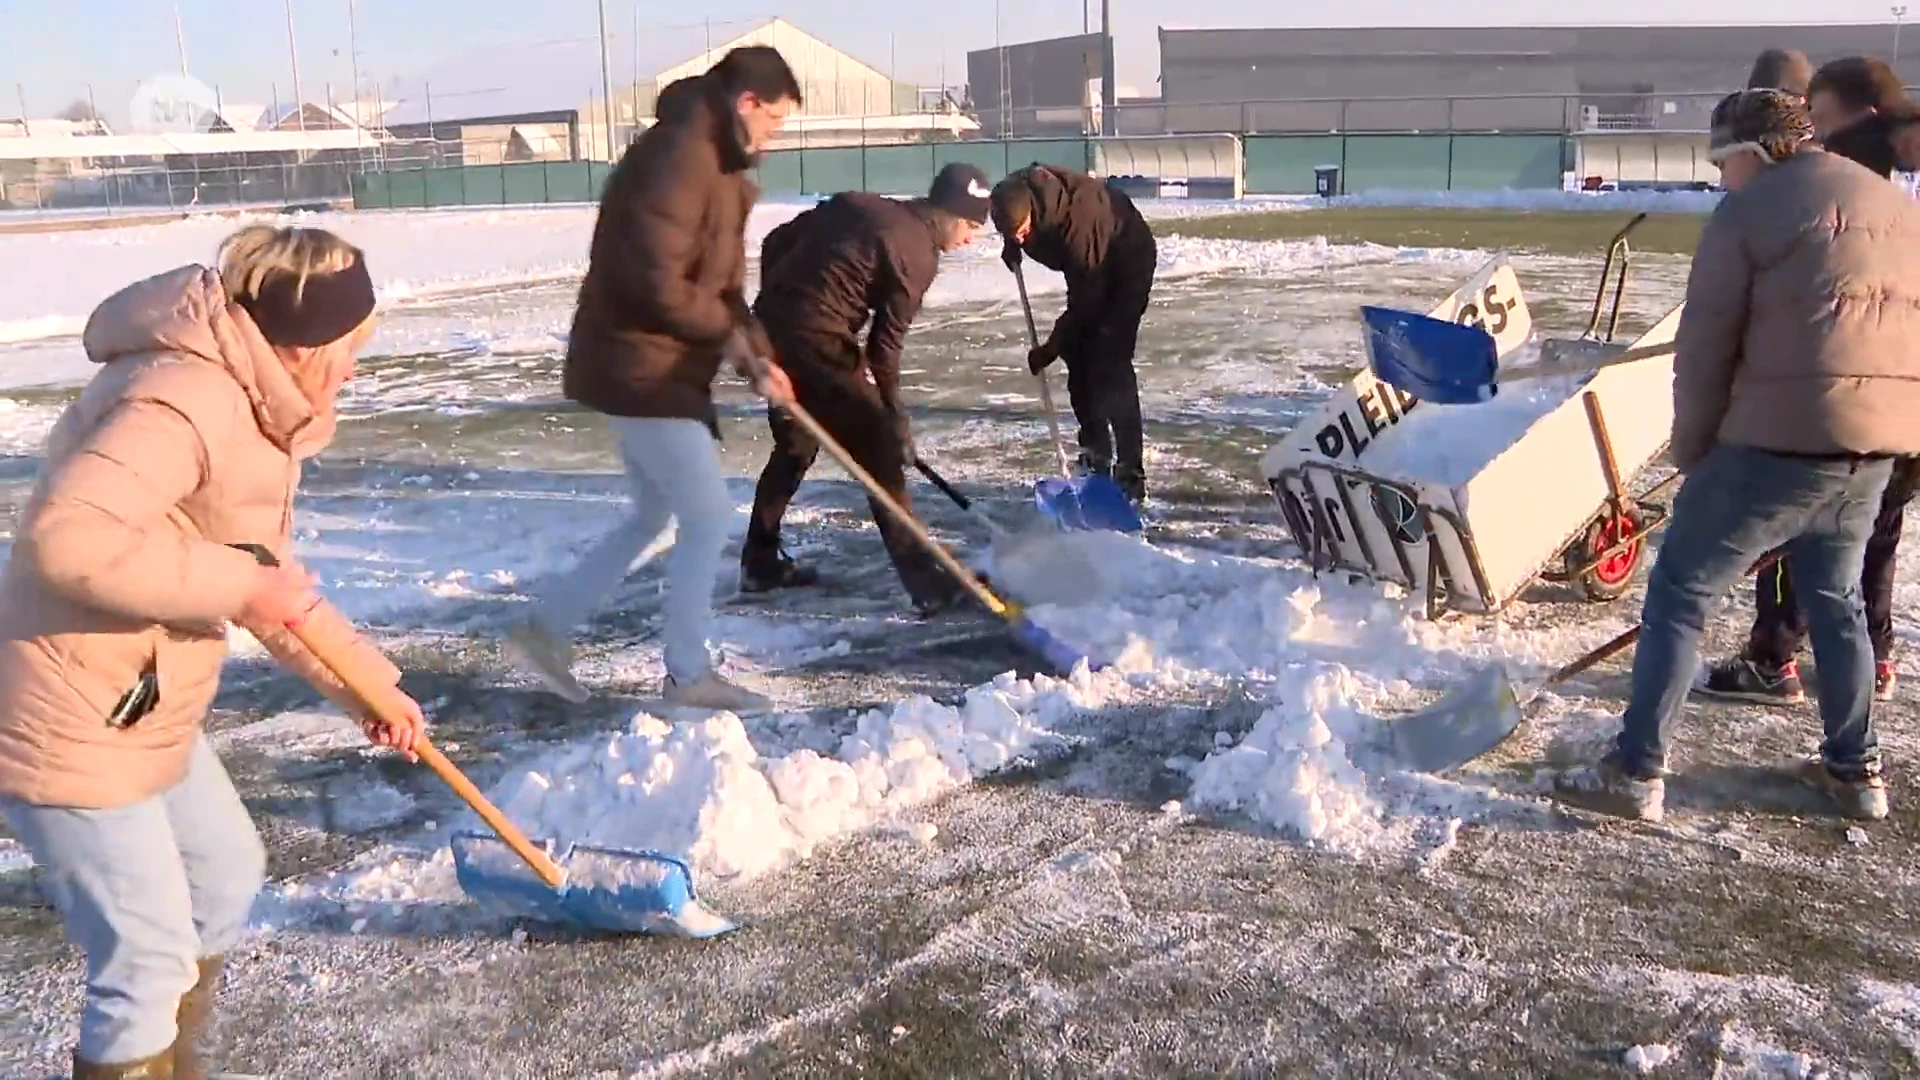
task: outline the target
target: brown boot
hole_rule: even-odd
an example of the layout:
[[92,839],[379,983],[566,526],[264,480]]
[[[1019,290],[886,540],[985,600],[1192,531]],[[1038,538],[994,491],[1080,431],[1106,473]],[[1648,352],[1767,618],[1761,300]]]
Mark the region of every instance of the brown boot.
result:
[[214,1013],[214,999],[224,961],[223,955],[200,959],[198,981],[180,1000],[177,1016],[178,1039],[175,1043],[172,1075],[179,1080],[208,1080],[210,1068],[206,1055],[206,1046]]
[[105,1064],[87,1061],[75,1053],[72,1074],[73,1080],[172,1080],[176,1077],[174,1048],[170,1048],[157,1055],[136,1061]]

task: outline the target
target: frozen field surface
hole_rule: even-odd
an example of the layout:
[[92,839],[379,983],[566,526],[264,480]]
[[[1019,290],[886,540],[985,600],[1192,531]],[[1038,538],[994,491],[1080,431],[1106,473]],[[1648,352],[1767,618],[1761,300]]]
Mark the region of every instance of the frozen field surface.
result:
[[[1257,469],[1259,454],[1362,363],[1356,305],[1431,306],[1487,253],[1167,238],[1140,354],[1153,500],[1148,538],[1083,537],[1101,587],[1034,616],[1112,666],[1098,675],[1040,676],[985,615],[912,618],[857,491],[835,467],[820,465],[789,515],[788,545],[827,574],[823,587],[763,599],[737,596],[729,558],[716,637],[729,673],[779,702],[769,718],[669,716],[657,701],[659,573],[636,572],[581,635],[581,674],[595,700],[569,707],[509,668],[497,642],[539,582],[620,519],[624,495],[601,424],[559,398],[559,359],[592,212],[561,209],[319,217],[367,247],[388,318],[347,398],[340,440],[308,471],[297,541],[332,597],[390,648],[449,754],[536,835],[666,848],[694,862],[705,899],[744,928],[712,943],[586,936],[481,915],[454,885],[445,839],[470,819],[432,775],[372,750],[312,692],[238,641],[211,727],[271,850],[271,882],[227,980],[217,1044],[227,1069],[270,1076],[658,1077],[1899,1076],[1920,1069],[1920,817],[1908,763],[1920,723],[1905,700],[1882,709],[1895,815],[1865,830],[1830,817],[1775,769],[1818,737],[1813,712],[1699,706],[1681,729],[1667,824],[1647,828],[1558,813],[1537,797],[1537,770],[1593,751],[1623,703],[1623,660],[1538,701],[1518,739],[1449,779],[1399,772],[1363,751],[1393,719],[1497,658],[1533,679],[1631,625],[1637,597],[1601,607],[1537,586],[1499,620],[1424,621],[1371,585],[1311,574],[1291,547]],[[1033,480],[1051,469],[1012,282],[986,242],[950,258],[908,345],[906,391],[923,455],[999,517],[1019,520]],[[230,222],[0,237],[0,261],[46,267],[0,305],[0,544],[28,493],[46,430],[88,370],[74,337],[92,304],[128,277],[210,255]],[[75,1034],[82,966],[32,885],[32,861],[0,829],[0,1076],[59,1076]],[[1583,326],[1599,257],[1515,259],[1539,326],[1563,334]],[[722,392],[724,448],[740,530],[768,443],[762,410],[733,382]],[[1678,301],[1684,259],[1641,259],[1622,328],[1635,333]],[[922,486],[916,504],[938,535],[970,554],[985,550],[984,530]],[[1745,587],[1712,630],[1716,654],[1745,636]],[[1915,562],[1903,559],[1897,629],[1914,637]],[[1034,275],[1036,307],[1048,319],[1061,302],[1058,278]],[[773,204],[755,213],[756,237],[796,209]],[[1524,424],[1531,405],[1518,395],[1494,424]],[[1422,437],[1443,438],[1461,422],[1436,412]],[[1438,453],[1432,466],[1451,475],[1472,455]]]

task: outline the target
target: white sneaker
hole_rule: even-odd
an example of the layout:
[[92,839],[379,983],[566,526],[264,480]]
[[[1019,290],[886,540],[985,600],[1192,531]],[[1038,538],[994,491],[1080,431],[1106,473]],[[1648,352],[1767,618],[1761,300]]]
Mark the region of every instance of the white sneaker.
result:
[[683,684],[676,681],[670,674],[665,677],[662,696],[666,703],[672,706],[731,712],[737,715],[749,715],[768,712],[774,705],[769,698],[733,684],[710,669],[696,680]]
[[572,661],[572,645],[530,617],[515,626],[508,633],[506,649],[522,668],[541,679],[553,693],[570,702],[583,703],[590,699],[591,693],[572,676],[570,669]]

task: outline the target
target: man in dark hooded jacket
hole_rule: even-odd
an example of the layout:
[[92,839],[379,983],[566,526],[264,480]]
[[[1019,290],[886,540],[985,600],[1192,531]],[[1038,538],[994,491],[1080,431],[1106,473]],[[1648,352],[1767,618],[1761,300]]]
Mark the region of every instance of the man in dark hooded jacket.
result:
[[[1857,56],[1831,61],[1800,81],[1794,64],[1781,67],[1787,82],[1799,81],[1816,136],[1827,151],[1845,157],[1885,178],[1896,168],[1895,129],[1909,108],[1900,79],[1886,63],[1875,58]],[[1790,561],[1783,557],[1761,571],[1756,582],[1756,610],[1747,647],[1738,655],[1711,665],[1697,691],[1704,697],[1760,704],[1791,704],[1805,701],[1805,690],[1797,669],[1797,655],[1807,636],[1807,619],[1794,593]],[[1904,512],[1920,481],[1920,460],[1899,459],[1883,495],[1865,553],[1861,586],[1875,661],[1875,695],[1882,700],[1891,699],[1896,679],[1894,662],[1893,591],[1897,551],[1904,526]],[[1759,78],[1771,52],[1756,63],[1755,78]]]
[[1136,503],[1145,498],[1141,408],[1133,360],[1140,324],[1148,305],[1158,253],[1152,232],[1128,196],[1098,178],[1051,165],[1035,164],[1008,175],[992,189],[992,220],[1004,240],[1003,259],[1011,269],[1018,266],[1022,253],[1066,278],[1067,307],[1043,342],[1029,352],[1029,368],[1038,375],[1057,358],[1067,361],[1069,398],[1078,424],[1082,468],[1111,476]]
[[[795,388],[796,399],[902,506],[911,507],[905,469],[915,460],[908,416],[898,394],[903,341],[937,272],[941,254],[967,245],[988,216],[987,176],[974,166],[953,162],[936,175],[926,198],[903,201],[864,192],[839,193],[772,230],[762,242],[760,289],[753,306]],[[818,577],[812,568],[793,562],[780,548],[780,521],[820,448],[781,408],[768,408],[775,448],[757,483],[751,521],[741,555],[741,586],[747,593],[813,583]],[[928,615],[957,603],[962,590],[883,507],[873,501],[871,510],[896,571],[918,610]]]

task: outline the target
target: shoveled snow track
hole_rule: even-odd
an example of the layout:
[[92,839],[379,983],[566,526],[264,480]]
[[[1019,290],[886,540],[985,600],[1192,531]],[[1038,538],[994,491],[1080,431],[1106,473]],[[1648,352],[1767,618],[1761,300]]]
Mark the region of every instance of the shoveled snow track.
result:
[[[1618,710],[1623,689],[1618,664],[1590,674],[1477,771],[1504,799],[1473,793],[1458,816],[1409,820],[1404,843],[1352,855],[1261,833],[1233,814],[1194,818],[1164,806],[1193,787],[1177,766],[1247,732],[1259,710],[1222,696],[1156,700],[1079,717],[1031,763],[1009,768],[760,880],[703,889],[747,929],[719,943],[592,939],[488,920],[465,908],[268,900],[273,931],[251,939],[231,970],[219,1051],[236,1070],[276,1076],[715,1077],[1620,1076],[1628,1050],[1672,1076],[1895,1075],[1914,1071],[1920,1028],[1920,950],[1915,944],[1914,708],[1884,709],[1896,817],[1857,834],[1749,763],[1782,760],[1812,743],[1812,712],[1701,708],[1682,726],[1671,820],[1657,829],[1570,817],[1525,796],[1531,765],[1587,745],[1605,726],[1576,709]],[[655,626],[656,579],[642,574],[586,632],[583,651],[608,696],[574,710],[505,672],[492,640],[513,608],[487,595],[485,568],[524,573],[605,515],[619,482],[546,471],[606,456],[575,416],[537,425],[541,400],[478,417],[384,411],[380,379],[367,415],[309,479],[321,547],[351,546],[371,504],[385,529],[334,563],[372,595],[447,601],[383,619],[413,692],[432,703],[451,752],[487,785],[547,745],[624,725],[657,676],[631,657]],[[1303,399],[1249,381],[1326,348],[1352,354],[1351,328],[1312,305],[1409,293],[1378,271],[1334,271],[1289,283],[1286,306],[1263,281],[1167,289],[1142,378],[1179,382],[1180,404],[1154,410],[1155,537],[1271,556],[1279,530],[1249,462]],[[429,776],[288,717],[314,699],[290,679],[251,663],[236,668],[215,726],[271,849],[277,894],[449,820],[455,805]],[[760,640],[746,671],[825,728],[846,725],[848,710],[926,692],[946,699],[1021,660],[990,620],[900,618],[896,587],[858,495],[828,472],[807,487],[793,539],[822,544],[858,585],[865,615],[812,612],[848,644],[836,657],[815,632]],[[923,430],[943,469],[1016,502],[1050,465],[1033,418],[980,412],[981,394],[1024,389],[1012,306],[916,331],[917,345],[957,360],[930,376]],[[80,966],[17,873],[0,876],[0,1076],[51,1076],[63,1068],[79,994]],[[1507,614],[1509,625],[1542,633],[1630,616],[1634,601],[1593,609],[1544,590]],[[396,364],[381,372],[434,406],[476,383],[473,367]],[[1592,267],[1583,265],[1538,304],[1564,327],[1584,321]],[[728,399],[730,467],[750,475],[765,447],[741,438],[757,411]],[[497,563],[422,546],[452,538],[517,556]],[[810,619],[803,596],[729,613]],[[1736,643],[1745,598],[1717,623],[1716,652]],[[981,341],[1004,344],[1011,367],[976,367]],[[944,536],[967,528],[930,498],[921,503]],[[1651,291],[1639,319],[1671,301]],[[1210,317],[1225,302],[1245,317]]]
[[[1436,829],[1405,854],[1355,856],[1304,848],[1222,820],[1202,822],[1164,804],[1186,788],[1167,760],[1202,755],[1220,730],[1238,735],[1253,718],[1245,701],[1118,709],[1074,726],[1081,739],[761,881],[706,890],[747,928],[717,944],[584,938],[448,912],[347,911],[251,940],[230,975],[221,1047],[234,1065],[273,1075],[830,1077],[852,1074],[971,1076],[1617,1075],[1630,1046],[1669,1047],[1660,1075],[1799,1076],[1800,1054],[1835,1075],[1894,1075],[1917,1065],[1920,953],[1912,933],[1920,794],[1896,768],[1893,817],[1855,843],[1807,797],[1739,764],[1785,757],[1812,736],[1813,717],[1725,707],[1697,710],[1680,737],[1684,760],[1669,822],[1658,829],[1584,820],[1522,801],[1492,824]],[[413,796],[406,829],[453,809],[429,777],[354,749],[277,753],[271,739],[233,739],[228,757],[268,831],[277,876],[342,864],[392,829],[345,837],[311,816],[328,785],[352,773]],[[56,1068],[81,976],[52,919],[16,881],[0,897],[0,925],[10,943],[0,1044],[5,1076]],[[474,682],[466,662],[490,666],[481,649],[439,656],[448,672],[412,671],[418,693],[444,698],[445,734],[484,777],[497,752],[618,720],[620,702],[565,715],[536,696]],[[1602,725],[1550,711],[1483,771],[1499,786],[1521,793],[1530,765],[1583,747]],[[1624,678],[1612,664],[1565,691],[1616,709]],[[827,679],[834,693],[887,701],[901,692],[881,673]],[[1914,742],[1915,712],[1902,703],[1885,710],[1890,753]],[[911,826],[938,826],[924,843]]]

